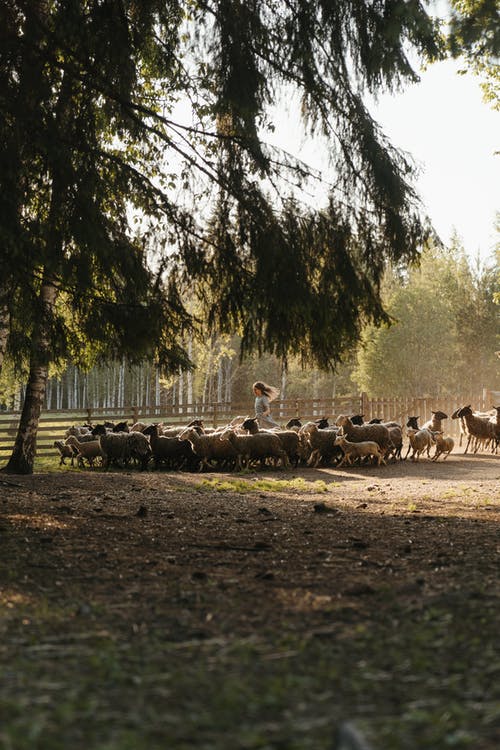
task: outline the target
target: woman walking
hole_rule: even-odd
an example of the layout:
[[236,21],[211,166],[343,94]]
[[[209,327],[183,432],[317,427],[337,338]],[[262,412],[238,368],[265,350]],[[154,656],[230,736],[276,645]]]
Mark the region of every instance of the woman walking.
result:
[[280,390],[261,381],[258,381],[253,384],[253,391],[255,395],[255,414],[260,427],[265,428],[276,428],[281,426],[271,417],[270,403],[279,396]]

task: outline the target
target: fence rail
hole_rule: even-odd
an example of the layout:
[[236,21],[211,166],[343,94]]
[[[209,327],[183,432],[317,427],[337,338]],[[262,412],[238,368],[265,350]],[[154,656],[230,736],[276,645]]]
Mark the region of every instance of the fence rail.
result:
[[[494,403],[497,394],[484,390],[481,394],[462,394],[452,397],[404,398],[370,398],[364,393],[332,398],[285,399],[273,402],[272,409],[274,418],[283,423],[294,417],[304,420],[336,416],[340,414],[363,414],[366,421],[375,417],[402,422],[410,415],[419,416],[421,423],[430,418],[432,410],[442,410],[450,416],[455,409],[464,404],[471,404],[474,409],[489,410]],[[72,425],[108,421],[127,421],[130,425],[137,421],[177,423],[186,423],[194,418],[202,418],[206,424],[216,426],[227,423],[236,416],[254,415],[253,401],[248,400],[243,402],[224,403],[220,402],[181,404],[165,406],[129,406],[121,408],[90,408],[82,410],[59,410],[42,412],[38,430],[37,447],[39,455],[54,455],[56,451],[53,446],[54,440],[62,439],[66,430]],[[13,447],[20,416],[18,412],[0,412],[0,460],[8,457]],[[447,434],[458,436],[459,432],[458,420],[449,419],[445,424]]]

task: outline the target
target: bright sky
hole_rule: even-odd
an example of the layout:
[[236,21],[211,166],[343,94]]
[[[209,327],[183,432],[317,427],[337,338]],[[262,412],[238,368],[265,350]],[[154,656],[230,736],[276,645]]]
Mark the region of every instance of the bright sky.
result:
[[[495,229],[496,213],[500,211],[500,155],[494,155],[500,148],[500,114],[483,101],[479,79],[471,74],[459,75],[460,64],[450,60],[431,65],[420,74],[421,82],[406,87],[401,94],[380,96],[377,104],[367,104],[370,112],[394,146],[410,154],[420,171],[416,187],[425,209],[442,241],[447,245],[455,230],[469,256],[474,260],[479,256],[482,262],[494,259],[494,246],[500,239]],[[265,139],[301,157],[306,163],[328,175],[328,169],[324,144],[304,135],[297,112],[297,100],[286,98],[276,106],[277,133]]]
[[495,151],[500,151],[500,114],[483,102],[478,79],[471,74],[462,77],[456,73],[460,66],[452,60],[432,65],[421,76],[421,82],[406,89],[401,95],[381,97],[377,108],[372,113],[395,146],[410,152],[422,171],[417,186],[428,213],[442,240],[447,243],[455,228],[468,254],[475,258],[479,254],[482,260],[493,257],[494,244],[500,240],[495,231],[495,214],[500,211],[500,154],[495,155]]

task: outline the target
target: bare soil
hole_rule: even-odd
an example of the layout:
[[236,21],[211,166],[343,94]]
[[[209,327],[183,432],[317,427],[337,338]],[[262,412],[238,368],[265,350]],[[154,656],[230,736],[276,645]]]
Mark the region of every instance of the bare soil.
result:
[[343,720],[355,721],[376,748],[438,748],[448,746],[489,750],[500,747],[500,587],[500,457],[451,455],[446,461],[399,462],[383,467],[305,469],[229,474],[80,470],[5,477],[0,483],[0,673],[7,677],[0,687],[0,748],[6,748],[188,748],[330,748],[335,727]]

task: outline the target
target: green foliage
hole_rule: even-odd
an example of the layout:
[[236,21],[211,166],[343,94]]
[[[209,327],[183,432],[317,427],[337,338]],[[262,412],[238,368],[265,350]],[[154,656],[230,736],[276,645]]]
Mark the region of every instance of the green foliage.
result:
[[482,79],[482,86],[485,100],[490,103],[493,108],[500,109],[500,66],[498,62],[500,54],[500,16],[497,0],[451,0],[452,11],[448,41],[451,54],[455,57],[463,56],[468,64]]
[[455,393],[458,389],[465,391],[485,387],[494,388],[498,375],[498,361],[495,354],[498,338],[498,312],[494,303],[495,273],[491,266],[472,268],[461,248],[457,244],[445,251],[430,247],[423,255],[420,265],[402,276],[392,270],[385,283],[387,311],[393,320],[390,326],[378,328],[370,326],[364,331],[354,378],[361,389],[372,395],[383,395],[389,393],[400,396]]

